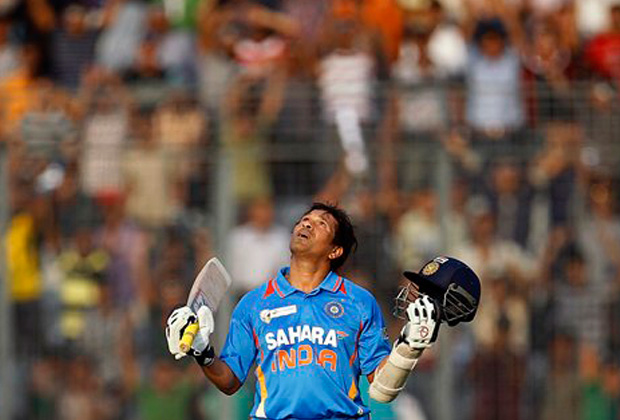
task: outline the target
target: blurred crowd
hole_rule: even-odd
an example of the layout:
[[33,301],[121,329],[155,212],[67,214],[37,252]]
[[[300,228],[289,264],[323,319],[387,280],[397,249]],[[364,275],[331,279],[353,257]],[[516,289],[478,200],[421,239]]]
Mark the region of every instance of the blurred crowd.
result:
[[[450,254],[468,263],[481,277],[483,296],[476,322],[453,330],[451,346],[455,412],[463,419],[620,420],[620,223],[617,192],[620,179],[620,0],[7,0],[0,3],[0,147],[6,162],[3,196],[10,214],[4,239],[14,341],[13,402],[16,419],[95,420],[221,419],[221,399],[191,363],[174,364],[167,352],[162,325],[172,308],[185,300],[195,274],[211,255],[220,255],[232,272],[235,299],[262,282],[287,261],[290,226],[313,199],[340,203],[353,217],[360,246],[345,269],[348,276],[377,294],[394,338],[400,326],[388,314],[404,268],[416,270],[435,255]],[[433,420],[437,415],[435,391],[440,343],[421,360],[397,404],[377,407],[376,419]],[[235,400],[237,418],[247,418],[253,389],[246,387]]]

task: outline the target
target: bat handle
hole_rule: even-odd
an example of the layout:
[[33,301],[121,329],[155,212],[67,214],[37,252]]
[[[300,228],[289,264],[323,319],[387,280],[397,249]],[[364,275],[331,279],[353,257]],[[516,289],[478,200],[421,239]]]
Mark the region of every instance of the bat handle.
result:
[[197,322],[193,322],[188,325],[185,329],[179,345],[180,350],[184,353],[187,353],[190,349],[199,328],[199,324]]

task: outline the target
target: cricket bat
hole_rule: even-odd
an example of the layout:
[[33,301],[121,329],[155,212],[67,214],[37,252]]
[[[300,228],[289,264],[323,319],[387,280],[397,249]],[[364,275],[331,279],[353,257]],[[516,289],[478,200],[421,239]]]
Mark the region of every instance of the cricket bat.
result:
[[[205,264],[195,279],[187,299],[187,305],[194,313],[198,313],[199,307],[206,306],[215,314],[218,305],[230,286],[232,281],[230,276],[220,261],[215,256]],[[186,327],[180,342],[179,347],[183,353],[187,353],[190,349],[199,328],[198,321],[190,324]]]

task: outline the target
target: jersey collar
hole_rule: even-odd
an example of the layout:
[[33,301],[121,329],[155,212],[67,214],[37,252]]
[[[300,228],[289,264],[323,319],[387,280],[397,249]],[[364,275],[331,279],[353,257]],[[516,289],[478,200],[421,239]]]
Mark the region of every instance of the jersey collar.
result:
[[[286,277],[290,271],[290,267],[281,268],[275,280],[275,288],[278,295],[283,298],[288,296],[295,292],[303,293],[290,284]],[[330,271],[316,289],[307,294],[312,294],[321,289],[329,292],[336,293],[340,288],[343,281],[343,278],[334,272]]]

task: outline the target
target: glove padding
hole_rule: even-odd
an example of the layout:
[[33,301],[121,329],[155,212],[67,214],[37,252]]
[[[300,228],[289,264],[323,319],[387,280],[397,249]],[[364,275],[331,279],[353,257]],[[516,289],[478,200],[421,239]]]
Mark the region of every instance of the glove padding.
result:
[[212,311],[206,306],[199,307],[197,316],[187,305],[174,310],[168,318],[166,330],[166,336],[170,353],[174,355],[177,360],[187,355],[181,351],[179,345],[186,327],[198,319],[199,329],[187,354],[197,357],[201,356],[209,347],[209,338],[214,329],[214,321]]
[[408,344],[412,349],[423,350],[431,346],[437,337],[440,324],[438,321],[439,316],[438,311],[432,299],[425,295],[420,295],[414,302],[409,304],[406,310],[408,321],[401,332],[400,340]]

